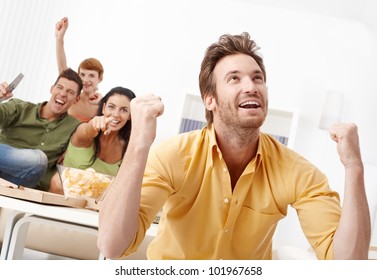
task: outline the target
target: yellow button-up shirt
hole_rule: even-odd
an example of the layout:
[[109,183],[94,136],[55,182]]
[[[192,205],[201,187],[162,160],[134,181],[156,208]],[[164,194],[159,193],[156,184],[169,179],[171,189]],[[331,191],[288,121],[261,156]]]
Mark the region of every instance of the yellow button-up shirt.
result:
[[126,251],[125,256],[135,251],[142,241],[148,228],[159,210],[163,208],[157,237],[150,244],[147,253],[149,259],[272,259],[272,238],[279,220],[285,217],[289,205],[296,209],[303,230],[319,259],[333,259],[332,244],[333,236],[339,222],[341,210],[338,194],[330,189],[326,178],[319,170],[302,157],[266,134],[260,134],[257,154],[246,167],[233,190],[229,173],[221,152],[217,144],[213,128],[181,134],[153,148],[150,152],[142,186],[141,205],[139,220],[139,230],[133,243]]

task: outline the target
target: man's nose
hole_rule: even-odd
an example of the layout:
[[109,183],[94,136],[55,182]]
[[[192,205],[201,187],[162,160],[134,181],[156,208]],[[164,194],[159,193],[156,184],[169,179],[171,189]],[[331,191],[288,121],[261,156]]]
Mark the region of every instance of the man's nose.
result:
[[243,80],[243,88],[245,92],[250,93],[256,93],[257,91],[257,87],[253,80],[252,79],[248,77]]

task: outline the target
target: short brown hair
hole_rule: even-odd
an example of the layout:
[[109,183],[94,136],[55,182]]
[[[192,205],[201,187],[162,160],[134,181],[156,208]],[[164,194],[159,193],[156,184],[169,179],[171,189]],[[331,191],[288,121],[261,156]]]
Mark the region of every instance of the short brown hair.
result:
[[82,90],[83,86],[83,82],[78,73],[70,68],[66,69],[60,73],[54,84],[55,85],[57,84],[60,78],[65,78],[71,81],[74,81],[78,86],[77,96],[79,96]]
[[104,71],[104,69],[100,61],[94,58],[89,58],[84,60],[80,63],[80,64],[78,68],[78,73],[80,73],[80,68],[88,70],[92,70],[97,71],[99,75],[99,79],[102,79]]
[[[199,76],[199,85],[202,99],[204,100],[205,95],[213,95],[217,100],[216,85],[213,76],[214,69],[219,60],[226,56],[240,53],[248,55],[252,57],[260,67],[266,82],[266,74],[263,59],[258,53],[259,48],[254,41],[250,39],[250,35],[246,32],[239,35],[231,35],[227,34],[223,35],[219,38],[218,42],[214,43],[207,48],[205,55],[201,64],[201,68]],[[213,113],[206,109],[205,114],[208,126],[213,122]]]

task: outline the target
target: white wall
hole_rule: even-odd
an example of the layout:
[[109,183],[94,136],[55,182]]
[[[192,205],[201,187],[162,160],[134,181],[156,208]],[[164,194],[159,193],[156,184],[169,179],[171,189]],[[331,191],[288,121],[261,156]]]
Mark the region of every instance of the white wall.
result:
[[[326,90],[335,89],[345,91],[345,103],[343,120],[356,122],[359,126],[364,158],[377,165],[377,148],[372,144],[377,142],[377,131],[375,123],[377,116],[373,96],[377,90],[374,76],[377,71],[377,35],[359,22],[250,4],[248,1],[236,0],[179,1],[169,0],[127,0],[64,0],[1,0],[0,5],[0,80],[10,81],[20,72],[25,73],[25,78],[15,92],[16,97],[36,102],[49,99],[49,89],[57,75],[54,48],[54,27],[57,20],[64,16],[69,16],[70,26],[66,35],[66,49],[69,66],[76,69],[80,61],[88,57],[97,57],[105,67],[104,80],[100,85],[100,92],[105,93],[112,87],[120,85],[128,87],[137,94],[154,93],[161,96],[166,106],[165,113],[159,121],[157,142],[178,133],[185,93],[198,94],[198,77],[201,59],[207,46],[224,33],[240,33],[247,30],[261,47],[261,51],[265,59],[271,107],[287,110],[299,110],[300,114],[295,149],[320,167],[328,175],[333,188],[343,194],[343,171],[337,157],[335,147],[325,132],[317,129]],[[278,238],[285,242],[303,247],[308,246],[299,229],[294,213],[283,222],[278,231]],[[365,171],[369,203],[373,215],[377,202],[377,167],[368,164]]]

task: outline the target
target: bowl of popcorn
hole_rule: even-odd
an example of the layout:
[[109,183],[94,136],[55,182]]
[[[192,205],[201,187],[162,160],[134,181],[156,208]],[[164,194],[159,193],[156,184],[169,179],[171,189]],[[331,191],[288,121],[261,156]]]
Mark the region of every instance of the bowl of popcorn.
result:
[[66,167],[61,165],[57,165],[58,170],[62,184],[65,197],[84,197],[88,198],[99,199],[105,192],[108,187],[111,183],[114,178],[113,176],[108,175],[96,172],[94,168],[81,169]]

